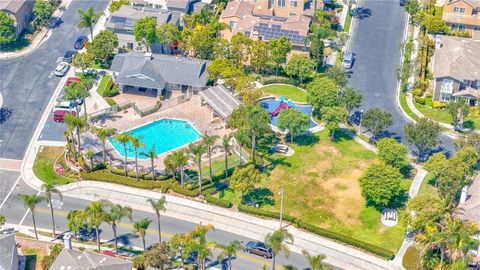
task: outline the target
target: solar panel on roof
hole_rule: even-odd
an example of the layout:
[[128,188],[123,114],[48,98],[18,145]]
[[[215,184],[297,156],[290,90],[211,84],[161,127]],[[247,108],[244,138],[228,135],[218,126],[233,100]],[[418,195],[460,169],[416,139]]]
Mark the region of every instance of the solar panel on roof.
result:
[[118,24],[125,23],[126,19],[125,17],[112,16],[110,19],[110,22],[116,24]]
[[133,27],[135,22],[135,19],[131,18],[127,18],[125,22],[125,26],[129,27]]

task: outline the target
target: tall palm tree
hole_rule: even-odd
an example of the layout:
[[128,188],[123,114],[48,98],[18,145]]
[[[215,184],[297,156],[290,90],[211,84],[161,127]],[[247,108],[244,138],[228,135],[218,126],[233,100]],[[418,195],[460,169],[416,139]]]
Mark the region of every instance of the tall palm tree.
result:
[[95,155],[95,152],[92,150],[90,150],[86,152],[85,155],[89,160],[90,164],[90,169],[93,173],[94,167],[94,159],[93,159]]
[[233,135],[231,134],[227,134],[229,135],[224,135],[222,142],[222,145],[224,149],[225,157],[224,155],[225,165],[225,179],[229,178],[228,177],[228,168],[229,170],[228,163],[228,155],[230,154],[232,147],[232,146],[230,143],[231,140]]
[[102,202],[98,201],[93,201],[95,202],[92,202],[86,207],[85,211],[85,215],[86,221],[90,229],[94,227],[96,231],[96,237],[97,247],[100,252],[100,232],[99,228],[106,220],[106,213],[104,209],[104,205]]
[[135,155],[135,163],[136,175],[136,179],[139,180],[138,167],[138,150],[139,148],[143,148],[146,146],[140,141],[144,138],[142,137],[134,137],[132,136],[130,140],[131,143],[134,149]]
[[203,137],[203,144],[205,145],[209,158],[209,169],[210,179],[214,178],[213,177],[212,168],[212,153],[213,145],[214,147],[216,140],[220,137],[216,135],[210,135],[212,136],[206,135],[204,136]]
[[[69,100],[76,100],[83,99],[84,114],[84,118],[86,122],[87,120],[87,111],[86,102],[85,98],[89,96],[90,94],[88,90],[88,81],[80,81],[82,82],[74,83],[66,87],[65,88],[65,98]],[[77,116],[79,116],[78,106],[76,106],[77,110]]]
[[242,151],[243,153],[242,148],[244,146],[244,142],[248,140],[248,137],[246,133],[239,131],[238,131],[234,133],[234,137],[239,147],[239,165],[242,165],[243,162]]
[[157,155],[155,151],[155,147],[153,144],[152,146],[147,153],[140,153],[150,159],[151,163],[151,168],[152,178],[154,182],[156,180],[155,169],[155,164],[154,162]]
[[310,266],[310,269],[313,270],[321,270],[326,269],[326,266],[324,262],[322,261],[324,260],[326,256],[322,254],[316,255],[314,255],[310,254],[307,250],[303,250],[302,253],[307,260]]
[[173,159],[174,159],[179,171],[180,171],[181,186],[183,189],[184,185],[184,170],[186,165],[187,165],[189,157],[188,156],[187,152],[184,150],[180,150],[173,153]]
[[158,231],[159,243],[163,242],[162,241],[161,236],[161,228],[160,217],[160,213],[165,211],[166,209],[165,205],[167,204],[165,196],[163,196],[158,200],[148,199],[147,202],[151,204],[152,209],[156,212]]
[[106,213],[105,218],[106,222],[110,224],[114,235],[114,239],[115,251],[118,255],[118,249],[117,228],[117,223],[122,221],[121,220],[124,218],[128,218],[131,222],[132,220],[132,208],[118,204],[110,204],[110,208],[108,212]]
[[65,121],[67,125],[68,126],[72,126],[75,131],[77,138],[77,153],[80,153],[81,149],[81,134],[85,129],[87,127],[87,123],[84,119],[74,115],[70,114],[69,114],[65,117]]
[[114,139],[123,145],[124,153],[123,151],[124,159],[124,173],[126,177],[127,175],[127,145],[131,140],[132,137],[130,133],[124,132],[126,133],[122,133],[114,135]]
[[77,235],[78,231],[84,227],[86,219],[85,212],[80,210],[73,210],[68,213],[66,219],[67,217],[67,228],[75,234],[75,238],[77,238]]
[[207,241],[206,237],[206,233],[211,230],[214,230],[214,226],[210,224],[204,225],[198,224],[195,228],[191,235],[196,241],[194,243],[192,248],[197,252],[197,261],[201,268],[203,270],[205,269],[205,260],[207,257],[212,255],[212,250],[217,244],[211,241]]
[[34,194],[28,195],[30,194],[20,194],[19,196],[23,203],[26,209],[30,210],[32,217],[35,234],[35,238],[38,239],[37,228],[36,230],[35,210],[37,205],[45,199],[43,196],[41,196]]
[[142,240],[143,245],[143,249],[145,252],[146,248],[145,239],[145,234],[149,226],[152,221],[148,218],[145,218],[138,221],[135,221],[133,224],[133,232],[135,233],[139,233],[140,236]]
[[189,147],[190,153],[195,160],[196,160],[198,167],[198,172],[199,190],[199,196],[201,195],[202,187],[202,155],[205,153],[206,149],[205,145],[202,143],[198,144],[190,144]]
[[103,128],[97,128],[96,131],[96,133],[102,143],[102,151],[103,163],[106,164],[106,141],[109,135],[110,136],[112,134],[112,130],[111,129]]
[[48,183],[46,183],[42,185],[41,189],[43,194],[44,194],[44,198],[45,198],[50,207],[51,216],[52,220],[52,226],[54,238],[56,236],[55,225],[54,213],[53,210],[52,197],[55,193],[61,199],[59,200],[63,200],[63,198],[62,194],[55,186],[55,185]]
[[90,7],[85,11],[84,11],[80,9],[77,10],[78,15],[79,13],[80,20],[79,24],[76,26],[79,28],[89,28],[91,36],[91,40],[93,40],[94,35],[93,34],[93,28],[95,24],[98,20],[103,14],[102,12],[97,12],[92,8],[94,7]]
[[275,270],[275,265],[276,257],[280,252],[284,252],[286,257],[288,258],[290,253],[288,246],[284,243],[287,239],[288,240],[293,242],[293,237],[286,229],[282,228],[277,230],[272,233],[268,233],[265,237],[264,241],[266,245],[272,249],[272,269]]
[[237,255],[237,251],[242,249],[242,246],[240,242],[236,240],[234,240],[225,245],[218,244],[217,247],[222,251],[219,255],[219,259],[217,260],[221,261],[223,258],[227,258],[229,270],[232,270],[232,259]]

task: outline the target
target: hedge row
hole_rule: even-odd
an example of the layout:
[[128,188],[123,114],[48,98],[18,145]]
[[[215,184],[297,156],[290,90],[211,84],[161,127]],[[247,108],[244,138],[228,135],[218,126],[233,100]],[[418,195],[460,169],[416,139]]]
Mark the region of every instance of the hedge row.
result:
[[223,207],[227,208],[231,208],[233,203],[226,199],[218,198],[214,197],[209,194],[207,194],[206,197],[206,201],[209,203],[217,205]]
[[[326,229],[320,228],[316,226],[302,221],[289,215],[283,215],[283,220],[287,221],[302,229],[306,230],[312,233],[344,243],[348,244],[355,247],[359,248],[388,259],[392,259],[395,254],[391,251],[378,246],[367,243]],[[241,204],[237,207],[239,211],[259,216],[277,219],[281,218],[279,213],[278,213]]]
[[165,185],[169,185],[173,180],[158,181],[144,180],[139,181],[134,178],[124,176],[112,173],[107,170],[98,170],[91,172],[82,172],[81,177],[86,180],[91,180],[105,182],[116,183],[128,186],[146,189],[152,189],[161,188]]
[[272,76],[268,76],[270,77],[262,77],[260,80],[263,85],[265,85],[277,83],[291,84],[294,85],[295,83],[295,82],[292,78],[286,77]]
[[[118,169],[107,165],[106,168],[113,174],[123,176],[125,174],[123,169]],[[153,180],[153,176],[149,173],[143,172],[139,172],[139,178],[143,180]],[[168,175],[166,176],[159,176],[155,177],[155,180],[160,181],[166,180],[167,179],[171,177]],[[128,177],[137,179],[136,178],[136,172],[134,171],[128,171],[127,173]]]

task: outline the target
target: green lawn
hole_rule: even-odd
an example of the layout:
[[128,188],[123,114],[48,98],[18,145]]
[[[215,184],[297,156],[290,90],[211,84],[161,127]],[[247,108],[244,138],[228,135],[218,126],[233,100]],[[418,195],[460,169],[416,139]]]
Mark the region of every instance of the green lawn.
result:
[[[450,114],[446,111],[445,110],[435,109],[429,106],[425,105],[418,104],[417,102],[414,102],[415,107],[423,114],[427,117],[433,120],[444,123],[451,124],[452,122],[452,118]],[[475,129],[480,129],[480,116],[471,116],[464,119],[473,121]]]
[[63,153],[64,147],[46,147],[44,146],[40,148],[33,166],[33,171],[38,178],[44,182],[53,184],[57,185],[59,184],[61,185],[69,183],[73,181],[57,174],[54,170],[54,163],[57,158]]
[[[405,229],[404,220],[404,211],[400,211],[400,225],[390,228],[381,225],[379,212],[367,206],[362,194],[358,180],[369,165],[377,161],[376,155],[348,137],[341,138],[336,142],[331,142],[327,131],[322,131],[314,135],[307,141],[291,145],[295,151],[295,155],[288,157],[273,155],[271,164],[267,168],[264,178],[259,186],[266,193],[270,193],[270,200],[274,200],[272,205],[265,204],[264,209],[280,212],[280,198],[279,191],[284,188],[285,200],[284,204],[285,214],[291,215],[309,223],[391,250],[396,251],[403,241]],[[223,197],[238,203],[240,199],[239,195],[228,189],[223,192]]]
[[262,92],[266,95],[272,95],[276,97],[284,96],[285,97],[294,101],[301,102],[306,102],[307,100],[307,93],[304,91],[294,86],[286,85],[268,85],[262,88],[261,87]]
[[400,104],[402,108],[408,116],[415,120],[418,120],[419,118],[408,106],[406,99],[406,94],[402,92],[401,94],[400,92]]
[[105,91],[108,84],[111,79],[111,77],[110,75],[107,75],[103,76],[99,84],[97,89],[97,93],[101,96],[103,96]]
[[350,10],[347,14],[346,19],[344,25],[343,32],[344,32],[348,33],[350,29],[352,22],[352,18]]
[[429,173],[428,173],[424,179],[421,185],[419,190],[419,194],[426,193],[430,193],[436,195],[438,195],[438,193],[435,187],[434,186],[434,178],[433,174]]

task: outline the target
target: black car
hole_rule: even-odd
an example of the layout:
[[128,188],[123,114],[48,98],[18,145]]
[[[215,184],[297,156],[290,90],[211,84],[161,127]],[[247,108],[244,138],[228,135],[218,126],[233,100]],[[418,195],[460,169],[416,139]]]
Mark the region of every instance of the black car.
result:
[[273,255],[272,250],[271,248],[267,247],[264,243],[256,241],[251,241],[246,244],[245,249],[244,249],[246,253],[256,254],[257,255],[266,258],[272,258]]
[[73,58],[76,53],[76,50],[74,50],[70,49],[72,50],[67,50],[64,55],[63,58],[65,62],[71,63]]
[[405,4],[405,0],[400,0],[399,2],[400,6],[404,6]]
[[78,37],[74,44],[74,48],[77,50],[79,50],[83,48],[88,40],[88,37],[83,35],[79,37]]

